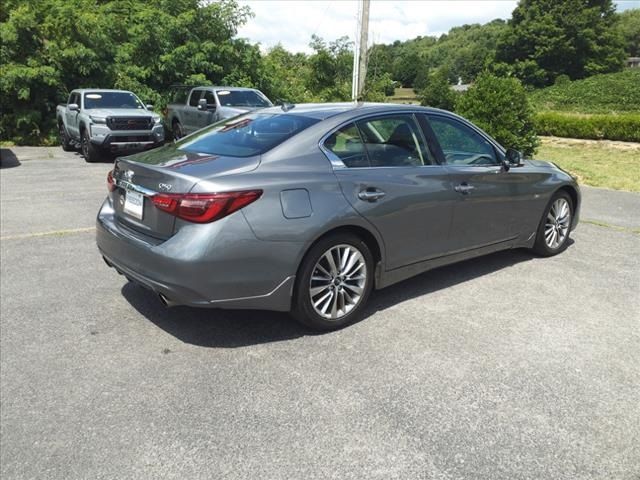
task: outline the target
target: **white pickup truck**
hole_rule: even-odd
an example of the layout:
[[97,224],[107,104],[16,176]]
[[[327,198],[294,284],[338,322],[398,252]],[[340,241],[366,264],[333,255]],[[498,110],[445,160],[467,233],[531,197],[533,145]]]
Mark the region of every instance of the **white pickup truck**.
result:
[[144,105],[136,95],[129,91],[101,89],[78,89],[71,92],[67,104],[57,106],[57,121],[61,146],[66,151],[72,151],[79,145],[86,162],[94,162],[100,160],[102,152],[130,152],[143,150],[164,144],[164,129],[161,116],[151,111],[152,105]]
[[180,138],[215,122],[236,116],[251,110],[273,106],[272,102],[260,91],[252,88],[205,86],[192,88],[190,91],[184,88],[175,90],[174,103],[167,105],[167,124],[171,126],[172,132],[175,139]]

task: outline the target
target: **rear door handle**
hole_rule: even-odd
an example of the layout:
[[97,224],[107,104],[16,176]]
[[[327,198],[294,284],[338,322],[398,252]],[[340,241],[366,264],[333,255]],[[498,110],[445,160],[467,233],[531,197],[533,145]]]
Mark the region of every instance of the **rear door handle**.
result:
[[472,185],[470,185],[465,182],[455,186],[454,189],[455,191],[464,195],[468,194],[473,190],[476,188]]
[[366,189],[358,193],[358,198],[362,200],[370,202],[374,202],[381,198],[385,196],[385,192],[377,189]]

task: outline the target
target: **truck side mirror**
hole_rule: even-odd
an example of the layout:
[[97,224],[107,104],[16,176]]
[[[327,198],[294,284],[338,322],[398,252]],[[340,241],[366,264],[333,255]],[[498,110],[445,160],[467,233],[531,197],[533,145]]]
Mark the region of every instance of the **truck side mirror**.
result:
[[148,104],[144,107],[146,107],[146,109],[152,111],[154,107],[152,104]]
[[207,109],[207,100],[205,99],[200,99],[198,102],[198,104],[197,109],[206,111]]
[[67,105],[67,109],[70,111],[79,111],[79,105],[75,103],[72,103]]

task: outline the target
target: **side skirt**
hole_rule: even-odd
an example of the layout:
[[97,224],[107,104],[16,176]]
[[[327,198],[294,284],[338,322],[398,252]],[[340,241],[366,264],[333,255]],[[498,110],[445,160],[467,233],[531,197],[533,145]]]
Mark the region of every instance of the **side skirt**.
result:
[[527,247],[531,241],[517,243],[518,237],[477,248],[435,258],[412,264],[389,271],[380,271],[376,284],[376,289],[381,289],[417,275],[429,270],[489,254],[499,251],[514,248]]

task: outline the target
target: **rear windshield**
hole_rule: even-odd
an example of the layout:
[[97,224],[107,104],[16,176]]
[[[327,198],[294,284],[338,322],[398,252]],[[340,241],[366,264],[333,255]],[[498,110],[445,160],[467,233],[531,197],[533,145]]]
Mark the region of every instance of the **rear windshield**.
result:
[[84,109],[91,109],[104,108],[115,109],[144,109],[145,107],[133,93],[129,92],[89,92],[84,94]]
[[289,138],[319,121],[318,119],[288,114],[270,114],[250,113],[217,123],[183,139],[177,143],[178,149],[190,152],[229,156],[246,157],[262,154],[280,144]]
[[271,102],[258,92],[250,90],[216,90],[218,97],[221,106],[236,106],[259,107],[268,107],[272,106]]

